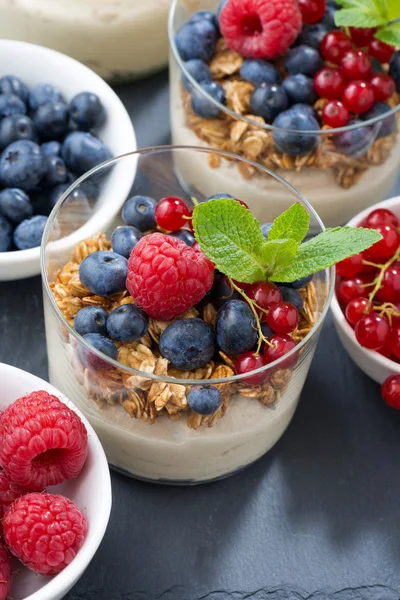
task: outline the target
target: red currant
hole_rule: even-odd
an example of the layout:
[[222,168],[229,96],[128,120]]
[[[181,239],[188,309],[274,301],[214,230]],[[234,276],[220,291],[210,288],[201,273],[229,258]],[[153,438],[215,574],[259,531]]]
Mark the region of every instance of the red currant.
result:
[[[270,345],[265,344],[264,349],[264,356],[268,364],[273,362],[283,357],[289,352],[294,349],[297,344],[290,336],[286,335],[275,335],[269,338]],[[287,364],[285,360],[285,367],[288,368],[292,367],[296,364],[297,360],[297,356],[289,358]]]
[[363,113],[370,109],[374,103],[374,94],[373,89],[370,83],[358,80],[357,81],[353,81],[346,85],[343,92],[342,99],[349,111],[356,113]]
[[247,290],[245,289],[249,288],[250,284],[236,281],[237,280],[232,280],[234,284],[238,287],[243,290]]
[[336,264],[336,272],[339,276],[346,277],[351,277],[361,272],[362,266],[363,257],[360,253],[349,257],[343,260]]
[[383,346],[378,350],[376,351],[380,354],[388,358],[393,356],[392,351],[392,332],[391,330],[390,334],[387,339]]
[[320,42],[320,49],[321,53],[325,59],[335,64],[339,64],[341,59],[346,53],[352,49],[352,43],[349,37],[343,32],[339,30],[335,30],[327,33]]
[[346,82],[342,73],[338,69],[330,68],[323,68],[315,74],[313,81],[315,90],[319,96],[329,99],[337,99],[341,97]]
[[378,350],[383,347],[390,333],[390,327],[386,318],[382,317],[375,313],[371,313],[371,314],[363,316],[357,323],[355,327],[355,332],[356,338],[360,345],[371,350]]
[[325,106],[322,113],[322,119],[325,124],[331,127],[336,128],[341,127],[346,125],[349,119],[349,112],[342,102],[338,100],[330,100]]
[[363,80],[368,79],[372,72],[372,62],[368,55],[363,50],[351,50],[343,56],[340,63],[341,69],[346,78],[351,81],[354,80]]
[[362,275],[358,275],[348,279],[343,279],[339,284],[337,292],[338,297],[341,302],[346,305],[353,299],[359,297],[368,297],[368,291],[370,288],[365,285],[367,277]]
[[350,33],[352,41],[354,42],[356,46],[361,47],[367,46],[371,40],[376,30],[375,28],[368,28],[350,27]]
[[374,311],[372,307],[367,299],[362,297],[352,299],[346,306],[345,314],[347,321],[354,327],[361,318],[370,313]]
[[375,38],[370,41],[369,47],[369,53],[378,60],[382,63],[388,63],[390,60],[395,50],[394,46],[389,45]]
[[396,85],[394,80],[389,74],[385,73],[377,73],[370,78],[370,83],[373,89],[376,102],[377,101],[385,101],[391,97],[395,93],[396,89]]
[[183,217],[190,217],[190,212],[184,200],[178,197],[170,196],[172,197],[166,197],[160,200],[157,205],[155,211],[155,219],[158,226],[167,231],[176,231],[184,226],[189,220]]
[[391,337],[391,353],[398,359],[400,359],[400,329],[397,325],[392,328]]
[[[263,355],[259,354],[257,355],[253,352],[248,352],[238,356],[235,364],[236,374],[244,374],[255,370],[267,365],[267,362]],[[259,385],[265,382],[268,376],[268,374],[264,372],[248,377],[246,377],[243,382],[250,385]]]
[[280,290],[278,286],[271,282],[263,281],[265,282],[258,282],[248,287],[246,291],[246,295],[251,299],[255,301],[257,305],[264,309],[268,309],[272,306],[281,302],[283,298]]
[[286,302],[281,302],[271,307],[267,316],[267,322],[273,331],[280,334],[286,334],[292,332],[298,326],[299,314],[296,308],[293,304]]
[[399,225],[398,219],[394,213],[388,209],[380,208],[373,211],[368,215],[363,224],[364,227],[374,228],[379,225],[392,225],[397,228]]
[[381,394],[384,401],[391,407],[396,409],[400,409],[400,375],[394,375],[387,378],[384,382],[381,388]]
[[400,236],[397,228],[392,225],[376,225],[373,229],[377,230],[384,238],[377,242],[365,252],[365,257],[371,262],[379,263],[379,261],[387,260],[394,255],[400,244]]
[[376,295],[376,299],[382,302],[388,302],[395,303],[400,302],[400,262],[396,260],[396,262],[389,266],[386,270],[383,277],[381,286]]
[[298,2],[302,16],[303,23],[315,23],[321,20],[325,13],[326,9],[326,0],[298,0]]

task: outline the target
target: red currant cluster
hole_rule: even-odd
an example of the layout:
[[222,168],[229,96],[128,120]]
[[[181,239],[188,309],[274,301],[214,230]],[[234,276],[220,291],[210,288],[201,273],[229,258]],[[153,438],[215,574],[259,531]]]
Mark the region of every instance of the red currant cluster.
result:
[[[400,362],[400,239],[398,218],[388,209],[377,209],[372,211],[360,226],[375,229],[381,233],[382,239],[363,253],[352,256],[337,264],[337,295],[342,305],[347,320],[354,329],[357,341],[364,347],[370,350],[374,350],[396,362]],[[397,404],[396,408],[400,408],[400,382],[397,388]],[[383,398],[393,406],[393,399],[389,402],[385,396],[387,386],[382,389]]]
[[299,7],[302,15],[302,19],[303,23],[311,24],[315,23],[319,21],[324,17],[326,9],[326,0],[298,0]]
[[375,101],[387,101],[396,90],[395,81],[385,71],[374,73],[373,58],[383,64],[388,63],[394,51],[394,47],[386,44],[374,38],[375,29],[371,29],[350,27],[350,38],[344,31],[336,30],[328,32],[321,41],[320,48],[321,54],[329,64],[314,76],[314,87],[318,95],[328,100],[323,110],[322,119],[325,124],[333,128],[345,126],[349,121],[351,113],[360,114],[369,110],[373,105]]

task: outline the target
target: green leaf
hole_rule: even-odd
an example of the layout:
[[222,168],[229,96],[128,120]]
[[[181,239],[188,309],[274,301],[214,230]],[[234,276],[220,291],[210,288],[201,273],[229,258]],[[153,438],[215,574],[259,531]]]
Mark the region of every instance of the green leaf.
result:
[[346,258],[362,251],[368,248],[381,239],[383,237],[376,231],[371,229],[342,227],[341,228],[329,229],[301,245],[298,253],[294,260],[288,265],[282,268],[276,269],[270,277],[271,280],[281,282],[291,282],[326,268]]
[[279,240],[292,240],[300,244],[308,232],[309,222],[310,217],[304,207],[297,202],[275,219],[268,235],[268,241]]
[[251,212],[234,199],[219,199],[201,203],[193,209],[193,225],[196,239],[204,253],[215,264],[216,268],[232,279],[246,283],[252,283],[266,279],[266,272],[262,249],[266,241],[262,233],[260,225]]
[[387,13],[388,19],[389,21],[398,19],[400,15],[400,9],[399,0],[386,0],[387,8]]
[[298,250],[299,244],[294,241],[289,239],[283,240],[269,240],[265,242],[261,250],[262,252],[262,259],[263,263],[266,267],[267,275],[271,273],[278,268],[285,266],[291,262],[296,255]]
[[346,26],[363,27],[375,27],[386,24],[385,18],[374,12],[367,12],[360,10],[357,8],[344,8],[336,12],[334,17],[335,23],[338,27]]
[[400,23],[395,23],[384,28],[379,30],[375,35],[376,38],[390,45],[396,46],[400,46]]

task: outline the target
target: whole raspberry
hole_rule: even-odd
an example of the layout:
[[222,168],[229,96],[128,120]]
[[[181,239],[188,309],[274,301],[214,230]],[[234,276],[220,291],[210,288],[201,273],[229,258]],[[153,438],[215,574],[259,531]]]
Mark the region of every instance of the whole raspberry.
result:
[[189,247],[179,239],[159,233],[154,233],[142,238],[133,250],[128,263],[128,275],[126,283],[127,289],[140,307],[153,319],[169,320],[181,314],[198,303],[211,288],[213,283],[214,266],[208,258],[201,252]]
[[12,582],[12,567],[10,557],[8,552],[6,548],[0,543],[0,600],[6,600],[10,591]]
[[57,398],[44,391],[37,391],[18,399],[6,409],[0,421],[0,464],[11,480],[31,490],[41,491],[48,486],[55,485],[78,476],[86,460],[88,443],[86,428],[78,415]]
[[[5,513],[7,509],[16,499],[25,494],[31,490],[22,487],[15,483],[13,483],[2,469],[0,469],[0,537],[2,534],[2,523]],[[1,592],[0,594],[0,600],[1,598]]]
[[302,25],[302,19],[297,0],[228,0],[220,17],[220,28],[226,42],[229,47],[245,57],[273,58],[284,53],[292,44],[300,33]]
[[30,493],[20,498],[7,510],[4,520],[4,534],[6,543],[13,554],[23,563],[32,570],[43,575],[54,575],[60,572],[73,560],[84,541],[88,527],[86,517],[72,501],[62,495],[43,493]]

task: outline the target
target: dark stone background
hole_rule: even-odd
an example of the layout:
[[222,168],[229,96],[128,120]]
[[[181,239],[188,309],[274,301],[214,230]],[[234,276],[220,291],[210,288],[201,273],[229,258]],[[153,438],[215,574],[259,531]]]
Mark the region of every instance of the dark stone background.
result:
[[[191,488],[162,487],[135,481],[114,473],[112,477],[114,501],[111,519],[104,541],[86,573],[67,597],[68,600],[350,600],[400,600],[400,488],[399,465],[400,443],[400,414],[386,407],[380,399],[378,386],[360,372],[344,353],[328,316],[298,410],[286,434],[270,453],[244,472],[224,481]],[[40,278],[0,284],[0,360],[47,378],[47,368]],[[135,124],[139,147],[169,143],[168,74],[162,73],[145,81],[117,88]],[[400,178],[396,189],[400,194]]]

